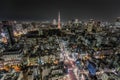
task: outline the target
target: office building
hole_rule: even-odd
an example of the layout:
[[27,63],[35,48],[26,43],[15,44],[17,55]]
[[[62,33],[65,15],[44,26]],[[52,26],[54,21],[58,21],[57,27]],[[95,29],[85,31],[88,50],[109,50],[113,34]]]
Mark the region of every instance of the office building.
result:
[[13,28],[11,22],[7,21],[2,21],[3,26],[2,27],[3,32],[4,32],[8,42],[9,46],[15,45],[14,44],[15,41],[14,40]]

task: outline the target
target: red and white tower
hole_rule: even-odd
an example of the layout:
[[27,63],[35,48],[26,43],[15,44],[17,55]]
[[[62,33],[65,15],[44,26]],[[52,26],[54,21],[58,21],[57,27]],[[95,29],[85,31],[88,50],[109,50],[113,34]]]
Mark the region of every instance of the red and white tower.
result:
[[61,29],[61,25],[60,18],[60,11],[58,14],[58,29]]

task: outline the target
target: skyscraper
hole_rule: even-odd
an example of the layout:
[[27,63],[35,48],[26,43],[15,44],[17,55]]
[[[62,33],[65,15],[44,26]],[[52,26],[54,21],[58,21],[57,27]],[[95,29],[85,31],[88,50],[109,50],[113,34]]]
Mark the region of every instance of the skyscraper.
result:
[[2,21],[3,25],[2,30],[3,28],[3,30],[6,34],[6,36],[8,40],[9,45],[12,46],[14,44],[14,40],[13,29],[12,25],[8,22],[10,21]]
[[61,29],[61,25],[60,18],[60,11],[58,14],[58,29]]
[[53,19],[53,23],[51,24],[56,25],[57,25],[57,23],[56,19]]
[[115,26],[114,27],[120,28],[120,17],[117,17],[116,21],[115,22]]

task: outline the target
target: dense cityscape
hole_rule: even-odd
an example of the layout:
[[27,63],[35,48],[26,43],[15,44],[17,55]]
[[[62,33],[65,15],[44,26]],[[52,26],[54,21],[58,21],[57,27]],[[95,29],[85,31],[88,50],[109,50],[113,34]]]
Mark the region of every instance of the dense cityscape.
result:
[[113,23],[99,21],[97,20],[91,19],[87,21],[81,21],[77,19],[71,20],[67,22],[61,22],[60,17],[60,12],[58,15],[58,20],[54,19],[53,21],[45,21],[41,22],[39,21],[1,21],[0,24],[0,80],[120,80],[120,17],[116,18]]

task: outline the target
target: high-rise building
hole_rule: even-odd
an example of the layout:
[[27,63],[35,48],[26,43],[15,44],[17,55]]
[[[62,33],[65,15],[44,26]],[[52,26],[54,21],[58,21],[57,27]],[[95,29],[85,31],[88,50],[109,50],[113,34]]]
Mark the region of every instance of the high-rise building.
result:
[[51,24],[56,25],[57,25],[57,23],[56,19],[53,19],[53,23]]
[[92,19],[91,18],[87,24],[87,30],[88,32],[92,32],[92,31],[95,21]]
[[58,14],[58,29],[61,29],[61,25],[60,18],[60,11]]
[[115,22],[115,26],[113,27],[117,27],[120,28],[120,17],[117,17],[116,21]]
[[74,23],[79,23],[79,20],[77,19],[75,19]]
[[2,21],[3,26],[2,27],[3,31],[6,35],[5,34],[6,38],[7,36],[8,44],[10,44],[11,47],[14,43],[14,37],[12,24],[8,21]]

